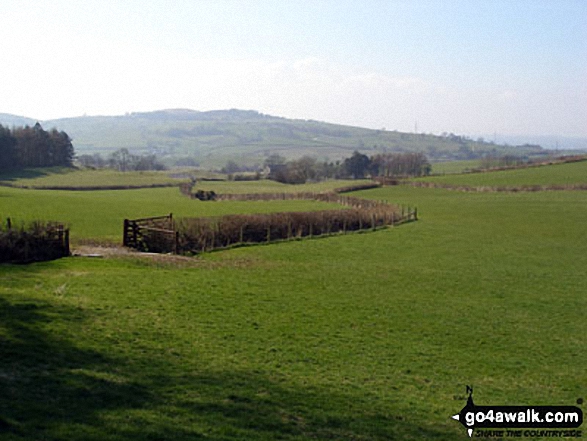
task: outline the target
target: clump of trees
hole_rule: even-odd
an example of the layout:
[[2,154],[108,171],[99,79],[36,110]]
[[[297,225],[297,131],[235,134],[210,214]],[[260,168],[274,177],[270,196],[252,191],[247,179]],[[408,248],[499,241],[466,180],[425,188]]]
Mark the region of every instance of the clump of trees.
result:
[[70,137],[64,132],[54,128],[46,132],[38,122],[33,127],[27,126],[10,129],[0,125],[0,169],[11,170],[32,167],[72,166],[75,152]]
[[320,162],[313,158],[306,156],[296,160],[287,161],[281,156],[273,155],[266,159],[265,164],[270,170],[269,178],[283,183],[300,184],[309,181],[317,181],[327,179],[362,179],[368,177],[407,177],[428,175],[432,167],[423,153],[394,153],[378,154],[370,157],[357,151],[350,156],[342,161],[330,162]]
[[486,169],[498,167],[509,167],[521,165],[526,164],[530,162],[527,157],[523,157],[512,155],[505,155],[499,156],[491,155],[487,155],[481,159],[480,166],[481,169]]
[[137,155],[130,153],[128,149],[122,148],[114,152],[105,159],[100,154],[88,155],[89,154],[81,155],[77,158],[78,163],[82,166],[90,168],[111,168],[122,172],[131,171],[166,170],[166,166],[159,162],[155,155]]
[[369,168],[372,176],[395,177],[402,177],[425,176],[431,173],[431,166],[426,157],[423,153],[388,153],[386,154],[379,154],[370,158],[370,163]]

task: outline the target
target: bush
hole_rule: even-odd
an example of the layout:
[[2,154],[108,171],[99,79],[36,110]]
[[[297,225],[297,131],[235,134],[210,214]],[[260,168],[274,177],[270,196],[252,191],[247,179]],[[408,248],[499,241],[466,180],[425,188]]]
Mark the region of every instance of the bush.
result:
[[175,222],[175,229],[178,233],[178,252],[197,253],[230,246],[236,244],[260,243],[273,241],[370,229],[414,219],[416,215],[412,212],[403,216],[391,205],[354,198],[346,198],[347,204],[354,208],[335,210],[328,210],[312,212],[292,212],[246,215],[228,215],[216,218],[183,218]]
[[0,262],[26,263],[30,262],[51,260],[63,257],[69,255],[69,231],[61,224],[55,222],[39,221],[33,221],[27,225],[23,224],[16,228],[12,224],[9,218],[7,223],[0,227]]

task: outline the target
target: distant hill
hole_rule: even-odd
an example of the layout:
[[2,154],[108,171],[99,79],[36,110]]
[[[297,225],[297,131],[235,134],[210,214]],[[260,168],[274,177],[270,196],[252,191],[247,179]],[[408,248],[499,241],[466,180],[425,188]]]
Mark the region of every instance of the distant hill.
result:
[[[547,149],[556,150],[565,150],[576,149],[587,150],[587,138],[577,137],[572,137],[548,135],[538,135],[534,136],[528,135],[496,135],[495,139],[498,143],[503,144],[517,145],[527,143],[538,144]],[[490,135],[487,139],[493,139]]]
[[33,126],[38,120],[30,118],[13,115],[10,114],[0,113],[0,124],[9,128],[15,127],[26,126],[26,125]]
[[[440,136],[361,128],[308,120],[295,120],[261,114],[252,110],[221,110],[202,112],[186,109],[171,109],[142,113],[132,113],[120,116],[89,116],[41,121],[45,130],[55,127],[68,133],[72,138],[77,154],[92,153],[108,154],[116,149],[125,148],[136,154],[154,153],[171,165],[182,159],[189,158],[205,166],[221,166],[229,159],[247,165],[260,164],[267,156],[276,153],[292,159],[308,154],[322,160],[335,161],[351,155],[354,150],[370,155],[387,152],[423,152],[432,160],[472,159],[488,153],[500,154],[511,153],[518,155],[540,155],[545,153],[539,145],[528,145],[515,147],[499,145],[484,141],[478,141],[452,134]],[[34,124],[37,120],[0,113],[0,123],[5,125]]]

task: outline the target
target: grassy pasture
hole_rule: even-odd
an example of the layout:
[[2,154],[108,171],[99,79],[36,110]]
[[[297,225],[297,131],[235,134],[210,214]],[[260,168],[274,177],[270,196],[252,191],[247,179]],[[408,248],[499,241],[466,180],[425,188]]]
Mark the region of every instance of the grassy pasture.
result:
[[480,162],[479,158],[474,160],[464,160],[454,161],[436,162],[432,163],[432,173],[437,174],[451,174],[460,173],[476,168],[480,166]]
[[501,171],[455,175],[439,176],[415,179],[417,180],[456,185],[479,186],[512,186],[535,185],[563,185],[582,184],[587,183],[587,161],[582,162],[568,163]]
[[217,216],[236,213],[240,214],[261,213],[285,211],[303,211],[341,208],[336,204],[329,204],[312,201],[281,201],[259,202],[252,201],[242,202],[233,201],[205,202],[190,199],[182,195],[176,187],[149,189],[98,191],[25,190],[5,187],[0,187],[0,215],[3,219],[9,216],[16,220],[34,220],[38,219],[55,220],[68,223],[71,229],[71,239],[73,243],[90,240],[99,242],[120,243],[122,239],[122,225],[125,218],[137,218],[163,215],[171,213],[179,217],[192,217]]
[[[587,264],[587,192],[467,193],[399,186],[358,192],[359,196],[419,206],[420,222],[370,233],[244,248],[208,254],[197,259],[172,261],[125,258],[96,259],[70,258],[27,266],[0,265],[0,436],[7,440],[253,439],[257,440],[348,439],[374,440],[407,439],[465,440],[464,429],[449,417],[465,405],[464,384],[473,384],[477,404],[572,404],[585,394],[587,284],[583,271]],[[145,191],[144,200],[154,204],[152,194],[172,205],[180,202],[166,189]],[[106,201],[126,191],[102,195]],[[12,196],[1,191],[0,205]]]
[[30,169],[0,174],[0,182],[5,182],[16,186],[31,187],[85,187],[108,186],[145,186],[161,184],[178,184],[187,179],[175,179],[170,177],[171,171],[139,171],[121,172],[109,169],[95,170],[83,170],[71,168],[56,167],[45,169]]
[[198,181],[193,191],[200,190],[212,190],[218,193],[236,193],[240,194],[247,193],[284,193],[307,192],[315,192],[330,191],[342,187],[372,183],[373,181],[366,179],[362,180],[329,180],[321,182],[296,185],[285,184],[270,180],[248,181]]

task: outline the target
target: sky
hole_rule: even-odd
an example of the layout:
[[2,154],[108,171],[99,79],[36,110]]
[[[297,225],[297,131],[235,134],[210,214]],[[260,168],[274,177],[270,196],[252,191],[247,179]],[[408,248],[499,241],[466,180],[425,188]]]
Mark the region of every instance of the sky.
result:
[[112,115],[173,108],[187,108],[202,111],[235,108],[290,118],[308,119],[380,129],[441,134],[445,132],[473,136],[496,133],[587,137],[587,1],[583,0],[355,0],[41,0],[2,0],[0,11],[0,111],[42,120],[85,115]]

